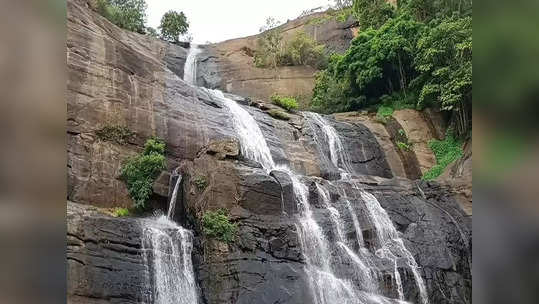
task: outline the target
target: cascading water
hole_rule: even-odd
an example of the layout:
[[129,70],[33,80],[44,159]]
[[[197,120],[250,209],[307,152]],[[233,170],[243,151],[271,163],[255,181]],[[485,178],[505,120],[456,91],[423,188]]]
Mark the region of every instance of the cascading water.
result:
[[[305,114],[308,123],[314,133],[314,139],[319,148],[327,142],[329,149],[329,159],[334,166],[340,171],[341,177],[345,177],[354,172],[353,170],[349,156],[345,151],[344,146],[336,130],[329,124],[325,120],[319,113],[307,112]],[[318,126],[321,130],[324,136],[324,140],[320,138],[315,129],[314,126]],[[322,155],[326,154],[322,151],[320,151]]]
[[197,71],[197,55],[202,51],[197,45],[191,44],[190,48],[189,49],[184,67],[184,75],[183,80],[188,83],[192,85],[196,85]]
[[163,304],[194,304],[198,303],[198,299],[197,290],[191,256],[193,245],[193,237],[192,233],[173,222],[164,215],[155,218],[144,220],[143,237],[142,245],[144,250],[144,257],[146,264],[149,268],[149,284],[151,287],[151,296],[150,303]]
[[[296,198],[300,212],[298,228],[302,248],[307,265],[305,270],[312,290],[315,303],[320,304],[331,304],[336,303],[349,304],[372,303],[390,303],[388,298],[373,293],[376,289],[376,285],[373,281],[370,270],[352,250],[345,243],[339,211],[327,204],[326,206],[330,212],[339,236],[336,247],[330,245],[322,229],[315,220],[308,201],[308,189],[298,176],[286,166],[275,164],[264,136],[257,123],[249,113],[234,101],[225,97],[221,91],[215,90],[208,90],[214,97],[222,101],[228,109],[232,117],[232,121],[240,141],[243,155],[252,160],[259,162],[266,171],[279,170],[287,173],[291,178]],[[350,257],[346,260],[354,265],[356,276],[354,282],[348,279],[339,278],[335,273],[332,263],[335,249]],[[328,202],[328,194],[320,187],[324,202]],[[341,144],[340,141],[336,142],[336,147]]]
[[399,289],[399,296],[403,299],[402,284],[397,268],[397,258],[402,257],[406,259],[408,266],[411,270],[419,290],[421,302],[424,304],[428,304],[428,299],[425,284],[421,276],[418,271],[418,266],[412,254],[408,251],[394,226],[391,221],[387,213],[381,206],[377,199],[371,194],[361,190],[361,196],[366,205],[368,211],[376,231],[377,240],[379,244],[376,254],[379,256],[393,261],[395,266],[395,274],[397,281],[397,286]]
[[182,180],[182,175],[178,175],[177,178],[173,191],[169,205],[169,209],[167,213],[167,218],[172,221],[175,211],[176,204],[178,191]]
[[157,214],[152,218],[142,220],[143,234],[142,245],[144,253],[144,259],[145,263],[148,267],[149,272],[148,284],[151,289],[148,302],[158,304],[198,304],[198,295],[191,255],[193,247],[193,236],[192,232],[176,224],[172,219],[174,215],[178,191],[183,177],[179,175],[176,181],[169,204],[169,208],[166,216]]
[[268,172],[276,167],[269,148],[260,128],[254,118],[244,109],[234,101],[224,96],[223,92],[216,90],[208,90],[212,95],[223,102],[228,109],[232,116],[232,120],[234,128],[239,138],[241,145],[242,154],[247,158],[259,162]]
[[[385,210],[381,206],[377,199],[371,194],[360,189],[359,185],[351,181],[350,183],[357,190],[361,190],[361,199],[365,204],[369,219],[372,223],[375,229],[377,246],[376,251],[376,255],[381,258],[386,259],[392,262],[394,266],[394,276],[396,289],[400,300],[404,300],[404,295],[401,277],[397,267],[397,262],[399,258],[404,258],[413,274],[415,281],[419,291],[420,299],[422,304],[428,304],[428,298],[425,284],[421,276],[418,271],[418,266],[412,254],[408,251]],[[354,173],[349,161],[349,158],[338,134],[334,128],[322,117],[318,114],[314,113],[306,113],[311,128],[316,124],[324,133],[325,138],[328,143],[332,163],[342,172],[341,177],[347,180]],[[341,188],[341,193],[344,194],[346,204],[348,209],[352,216],[352,220],[356,219],[354,223],[356,234],[360,235],[361,231],[350,202],[346,196],[345,192]],[[358,237],[358,243],[363,247],[363,240]]]
[[[352,220],[360,252],[354,252],[346,240],[343,225],[343,212],[331,206],[329,195],[323,186],[316,184],[324,207],[329,213],[329,218],[336,232],[337,237],[330,241],[315,218],[308,199],[308,189],[299,176],[286,166],[276,164],[273,159],[269,147],[261,130],[254,118],[241,106],[234,101],[225,97],[220,90],[206,90],[214,98],[222,101],[231,115],[233,126],[240,142],[243,156],[251,160],[259,162],[266,171],[278,170],[286,172],[291,178],[299,211],[297,228],[302,249],[306,264],[305,270],[315,304],[359,304],[382,303],[405,303],[399,273],[395,273],[396,284],[399,300],[387,298],[379,294],[378,287],[379,276],[371,259],[372,254],[365,248],[358,218],[349,200],[345,197],[348,215]],[[318,125],[329,147],[329,160],[341,173],[341,178],[349,178],[354,172],[348,155],[335,129],[316,113],[306,113],[307,121],[311,126]],[[417,265],[402,243],[386,212],[385,217],[375,208],[377,212],[371,214],[373,222],[384,221],[384,225],[374,228],[385,237],[378,237],[380,246],[387,243],[396,244],[400,251],[387,250],[395,256],[405,257],[416,278],[420,291],[422,303],[426,303],[424,284],[417,271]],[[184,76],[187,82],[193,83],[196,76],[196,54],[200,51],[196,48],[192,48],[189,53]],[[315,131],[315,142],[320,145],[323,141]],[[389,254],[378,253],[384,258],[389,258]],[[347,267],[348,273],[339,270]],[[351,267],[354,275],[348,275]],[[365,204],[372,204],[372,200]]]

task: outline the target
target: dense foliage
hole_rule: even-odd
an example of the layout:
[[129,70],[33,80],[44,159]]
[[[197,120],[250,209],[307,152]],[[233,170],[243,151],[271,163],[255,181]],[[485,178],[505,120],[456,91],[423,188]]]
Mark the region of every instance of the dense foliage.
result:
[[263,33],[257,41],[257,50],[255,53],[255,65],[262,68],[282,66],[307,65],[317,68],[326,66],[325,46],[319,44],[312,38],[305,33],[300,31],[289,41],[286,44],[283,40],[282,34],[278,28],[273,28]]
[[360,25],[362,29],[366,29],[370,27],[378,28],[382,25],[389,19],[393,17],[395,13],[394,8],[387,0],[355,0],[353,4],[353,8],[354,14]]
[[153,183],[159,174],[165,167],[165,144],[162,140],[155,138],[150,138],[145,145],[143,153],[130,158],[126,161],[121,170],[121,178],[126,182],[129,194],[134,202],[134,207],[138,209],[143,209],[146,207],[146,203],[152,193],[152,187]]
[[471,2],[463,1],[438,0],[434,1],[420,0],[400,1],[398,9],[382,1],[355,0],[353,9],[360,22],[361,32],[352,42],[350,47],[344,54],[330,56],[328,67],[317,75],[313,93],[312,108],[317,111],[326,112],[351,111],[381,105],[390,106],[394,108],[435,106],[452,114],[452,122],[456,135],[460,137],[467,134],[471,128],[472,68],[472,33]]
[[144,34],[145,32],[146,11],[147,5],[145,0],[97,0],[97,11],[103,16],[116,25],[127,30]]
[[182,11],[179,13],[171,10],[165,13],[162,18],[159,28],[161,33],[161,36],[164,40],[172,42],[179,42],[180,36],[188,32],[189,24],[185,15]]
[[458,159],[463,155],[462,147],[462,143],[455,138],[451,131],[446,134],[445,139],[441,141],[435,140],[428,143],[435,156],[437,164],[424,174],[423,179],[427,180],[431,180],[436,178],[441,175],[446,167],[453,162]]
[[298,109],[298,103],[296,99],[292,97],[287,97],[281,96],[277,94],[273,94],[271,97],[272,102],[277,105],[287,110],[288,111],[290,111]]
[[206,236],[218,239],[218,240],[229,243],[234,241],[238,228],[236,224],[230,222],[227,212],[222,209],[215,211],[208,211],[203,215],[202,220],[203,231]]

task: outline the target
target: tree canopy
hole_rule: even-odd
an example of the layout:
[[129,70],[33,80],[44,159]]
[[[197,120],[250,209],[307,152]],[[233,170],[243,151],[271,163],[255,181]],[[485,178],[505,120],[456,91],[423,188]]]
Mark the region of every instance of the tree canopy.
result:
[[143,34],[145,33],[146,11],[147,5],[145,0],[97,0],[97,9],[100,14],[116,25],[127,30]]
[[180,38],[180,35],[186,34],[189,28],[189,24],[185,15],[183,12],[177,12],[172,10],[165,13],[162,18],[159,28],[161,32],[161,37],[165,40],[172,42],[179,42]]
[[421,0],[411,0],[399,2],[400,7],[395,8],[382,1],[355,0],[353,8],[356,16],[360,21],[361,32],[352,42],[348,50],[343,55],[333,55],[329,61],[328,68],[317,75],[312,102],[312,109],[323,112],[350,111],[386,103],[396,103],[401,107],[417,107],[434,106],[451,113],[452,124],[457,136],[464,136],[471,128],[472,68],[472,32],[471,1],[437,0],[433,1]]

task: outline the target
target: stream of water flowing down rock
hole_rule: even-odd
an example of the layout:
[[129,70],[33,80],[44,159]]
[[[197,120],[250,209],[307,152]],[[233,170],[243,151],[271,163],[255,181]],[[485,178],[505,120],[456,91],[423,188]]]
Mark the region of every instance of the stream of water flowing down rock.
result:
[[[275,163],[263,133],[257,122],[245,108],[227,97],[220,90],[208,90],[206,91],[214,98],[221,101],[228,110],[236,133],[240,142],[243,156],[259,163],[268,173],[276,169],[287,173],[292,181],[298,209],[296,226],[305,260],[305,272],[314,303],[319,304],[341,304],[406,303],[402,279],[398,269],[404,266],[412,272],[422,304],[428,303],[425,285],[412,254],[408,251],[388,215],[373,195],[361,189],[360,185],[353,180],[354,171],[337,131],[319,114],[307,112],[303,114],[308,125],[316,128],[321,131],[315,133],[315,142],[319,145],[327,144],[330,152],[327,158],[340,172],[340,182],[346,182],[354,186],[361,194],[354,202],[363,202],[371,226],[375,229],[375,248],[367,248],[362,236],[361,224],[352,204],[352,200],[343,189],[339,189],[346,208],[337,209],[332,204],[327,187],[339,187],[337,182],[321,181],[315,183],[321,207],[327,213],[331,231],[326,230],[315,215],[309,200],[309,190],[304,176],[297,174],[288,166]],[[189,256],[192,244],[190,232],[170,222],[165,216],[156,221],[175,233],[175,239],[161,230],[151,230],[154,235],[150,239],[154,254],[155,276],[165,276],[156,280],[158,303],[172,303],[159,296],[167,296],[172,292],[178,292],[176,299],[192,295],[194,300],[184,302],[180,300],[174,303],[196,303],[196,291]],[[382,275],[376,264],[377,258],[393,266],[392,287],[397,298],[389,297],[381,293]],[[195,83],[196,71],[196,55],[201,51],[194,45],[189,51],[184,72],[184,79],[191,84]],[[349,240],[345,234],[345,218],[354,225],[355,239]],[[168,272],[172,267],[184,271]]]
[[[176,202],[179,189],[183,177],[179,175],[175,183],[169,203],[167,215],[157,214],[152,218],[143,220],[143,235],[142,246],[144,250],[144,260],[149,269],[148,282],[150,289],[148,302],[158,304],[198,304],[198,291],[195,278],[192,261],[193,237],[192,232],[182,227],[172,220],[176,211]],[[186,61],[184,72],[184,80],[191,84],[195,82],[196,72],[196,55],[200,50],[193,47]]]

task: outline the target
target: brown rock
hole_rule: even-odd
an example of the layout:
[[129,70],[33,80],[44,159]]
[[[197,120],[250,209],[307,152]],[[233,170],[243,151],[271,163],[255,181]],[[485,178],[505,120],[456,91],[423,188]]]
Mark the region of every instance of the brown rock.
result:
[[240,145],[237,139],[234,138],[232,139],[216,140],[209,143],[206,149],[206,153],[213,155],[215,155],[218,159],[223,160],[226,158],[231,158],[235,159],[239,157],[240,153]]
[[422,175],[436,164],[436,160],[434,155],[428,144],[431,140],[436,139],[435,135],[432,132],[428,122],[424,118],[421,112],[410,109],[406,109],[402,110],[398,110],[393,113],[393,116],[402,127],[406,134],[416,156]]

